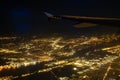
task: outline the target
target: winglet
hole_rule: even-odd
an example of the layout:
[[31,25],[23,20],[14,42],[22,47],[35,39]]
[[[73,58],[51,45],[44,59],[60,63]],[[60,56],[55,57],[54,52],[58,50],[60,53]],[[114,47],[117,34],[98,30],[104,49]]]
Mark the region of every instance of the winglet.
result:
[[44,14],[48,17],[55,17],[53,15],[47,12],[44,12]]

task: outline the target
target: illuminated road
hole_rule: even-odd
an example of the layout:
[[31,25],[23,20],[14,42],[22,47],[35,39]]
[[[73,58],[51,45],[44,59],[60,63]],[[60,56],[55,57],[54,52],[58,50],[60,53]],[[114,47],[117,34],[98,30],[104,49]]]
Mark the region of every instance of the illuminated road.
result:
[[21,37],[0,37],[0,80],[36,80],[36,78],[40,80],[118,80],[120,77],[120,35],[116,34],[106,34],[100,36],[96,35],[92,36],[86,36],[72,37],[60,36],[54,37],[56,36],[46,37],[41,37],[33,36],[32,38],[28,39]]

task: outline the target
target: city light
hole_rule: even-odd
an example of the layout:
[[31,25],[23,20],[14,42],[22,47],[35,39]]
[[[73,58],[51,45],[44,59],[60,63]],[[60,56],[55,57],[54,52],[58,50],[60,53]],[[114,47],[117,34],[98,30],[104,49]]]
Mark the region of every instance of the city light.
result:
[[[0,49],[1,60],[6,62],[3,63],[5,64],[1,64],[0,67],[0,80],[8,80],[17,79],[23,77],[31,76],[35,74],[38,74],[50,72],[52,71],[52,75],[59,80],[75,80],[76,78],[80,80],[87,79],[91,79],[91,73],[94,73],[101,70],[105,73],[102,75],[101,75],[103,80],[104,80],[107,78],[109,71],[110,70],[111,70],[113,66],[112,65],[113,62],[120,58],[120,43],[118,42],[116,42],[120,40],[120,35],[114,34],[110,35],[94,36],[91,37],[83,36],[82,36],[75,38],[71,38],[65,39],[64,37],[38,38],[32,38],[27,42],[23,40],[16,44],[15,44],[17,37],[6,37],[0,37],[0,40],[8,40],[0,45],[1,46]],[[58,71],[63,69],[68,66],[70,66],[71,75],[67,76],[60,76],[56,74],[54,74],[54,70],[58,69]],[[111,45],[107,45],[108,43],[112,43],[113,41],[113,44]],[[12,45],[10,45],[11,41],[12,39]],[[119,77],[120,76],[118,73],[117,77]],[[118,71],[120,71],[119,68]],[[10,39],[10,43],[9,41]],[[21,73],[20,71],[21,69]]]

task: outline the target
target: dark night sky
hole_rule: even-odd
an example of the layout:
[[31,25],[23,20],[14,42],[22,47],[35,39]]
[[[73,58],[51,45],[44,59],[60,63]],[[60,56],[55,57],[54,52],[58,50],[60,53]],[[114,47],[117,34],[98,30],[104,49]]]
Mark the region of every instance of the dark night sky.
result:
[[[1,34],[12,32],[17,32],[16,27],[12,21],[11,20],[11,12],[14,10],[22,10],[22,11],[26,10],[28,11],[27,14],[31,14],[32,15],[28,16],[30,18],[31,26],[33,27],[29,28],[28,27],[28,31],[35,32],[39,32],[59,29],[59,30],[63,31],[61,30],[73,29],[71,25],[65,23],[67,22],[62,21],[51,22],[51,23],[47,21],[47,17],[42,13],[45,11],[55,14],[66,14],[71,15],[88,16],[106,17],[115,17],[120,18],[120,7],[119,2],[118,2],[114,0],[110,1],[111,0],[41,0],[37,1],[33,0],[3,0],[1,9],[2,17],[1,32]],[[23,27],[19,28],[24,31],[25,28]],[[14,17],[16,17],[15,15]],[[58,22],[58,24],[56,23]],[[67,28],[66,26],[67,24]]]

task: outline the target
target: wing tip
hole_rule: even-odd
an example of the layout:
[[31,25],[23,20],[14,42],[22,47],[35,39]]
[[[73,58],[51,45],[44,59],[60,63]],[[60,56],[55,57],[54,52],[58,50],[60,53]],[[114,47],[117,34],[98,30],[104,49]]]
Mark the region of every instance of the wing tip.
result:
[[46,12],[43,13],[48,17],[52,17],[54,16],[50,13]]

